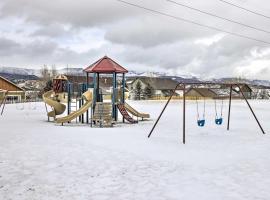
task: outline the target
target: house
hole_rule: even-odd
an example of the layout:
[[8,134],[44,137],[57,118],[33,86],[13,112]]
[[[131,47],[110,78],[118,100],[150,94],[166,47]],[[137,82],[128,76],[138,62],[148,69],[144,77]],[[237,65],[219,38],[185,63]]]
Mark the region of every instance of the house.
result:
[[3,102],[1,102],[5,97],[7,91],[5,90],[0,89],[0,106],[1,108],[1,103]]
[[24,89],[23,89],[14,83],[8,80],[3,77],[0,76],[0,89],[8,91],[7,97],[7,101],[14,102],[20,102],[24,100],[25,100],[25,93]]
[[[130,99],[141,99],[158,98],[167,97],[171,95],[171,93],[175,88],[178,83],[177,81],[168,78],[150,77],[138,77],[136,78],[131,78],[126,81],[127,86],[129,91],[130,91]],[[146,94],[147,90],[151,90],[152,95]],[[178,94],[176,93],[176,95],[180,95]]]
[[187,98],[191,99],[195,99],[197,98],[199,99],[204,98],[208,98],[212,99],[217,97],[217,93],[211,89],[207,88],[191,88],[187,90],[185,94]]
[[[247,99],[251,99],[252,95],[252,90],[250,86],[246,84],[242,84],[244,85],[240,85],[240,87],[243,93]],[[240,95],[240,97],[242,96],[240,91],[238,87],[233,88],[234,91]]]

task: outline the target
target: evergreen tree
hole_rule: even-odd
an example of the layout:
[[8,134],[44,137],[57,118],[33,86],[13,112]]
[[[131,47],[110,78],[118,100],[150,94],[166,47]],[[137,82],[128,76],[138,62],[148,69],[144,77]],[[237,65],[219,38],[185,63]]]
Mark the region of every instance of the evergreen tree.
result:
[[142,85],[140,81],[137,81],[135,88],[135,99],[137,100],[141,100],[142,92],[143,92]]
[[146,98],[147,99],[152,98],[154,93],[154,90],[152,86],[148,83],[146,87],[144,89],[144,95]]

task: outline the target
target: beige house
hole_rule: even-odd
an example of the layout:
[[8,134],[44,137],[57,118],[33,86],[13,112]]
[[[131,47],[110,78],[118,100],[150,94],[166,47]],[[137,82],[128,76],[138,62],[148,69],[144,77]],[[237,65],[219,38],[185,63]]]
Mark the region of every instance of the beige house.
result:
[[203,98],[207,98],[212,99],[217,97],[216,91],[215,93],[213,90],[206,88],[190,88],[185,94],[187,98],[192,99],[196,99],[196,98],[200,99]]
[[[150,86],[153,92],[152,97],[153,98],[157,98],[168,97],[174,89],[178,83],[178,82],[168,78],[148,77],[138,77],[136,78],[132,78],[127,80],[126,83],[129,91],[130,97],[130,99],[137,99],[139,98],[135,95],[138,95],[138,91],[137,93],[138,87],[138,83],[141,87],[141,94],[140,99],[147,99],[147,97],[145,95],[145,89]],[[176,95],[178,95],[177,92]]]
[[6,91],[8,91],[7,96],[7,101],[10,102],[20,102],[25,100],[25,90],[18,86],[14,83],[8,80],[3,77],[0,76],[0,89]]

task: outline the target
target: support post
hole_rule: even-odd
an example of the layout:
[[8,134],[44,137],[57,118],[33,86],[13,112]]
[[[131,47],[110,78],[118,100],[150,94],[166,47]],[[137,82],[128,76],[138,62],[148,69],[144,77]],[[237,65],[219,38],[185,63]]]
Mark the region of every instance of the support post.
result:
[[230,119],[231,107],[232,93],[232,85],[230,85],[230,89],[229,104],[228,117],[227,126],[227,130],[229,130],[230,126]]
[[[86,87],[86,91],[88,91],[89,85],[89,74],[87,73]],[[89,108],[86,113],[86,123],[89,124]]]
[[116,74],[114,71],[113,76],[113,89],[112,93],[113,91],[112,98],[112,115],[115,121],[117,121],[117,112],[116,108],[117,110],[116,105],[116,96],[117,80]]
[[265,133],[260,123],[253,110],[244,94],[240,86],[238,84],[237,87],[238,87],[240,92],[248,106],[253,115],[255,119],[263,134],[265,134]]
[[71,83],[68,83],[68,111],[67,109],[68,115],[71,113]]
[[151,130],[148,136],[149,139],[151,135],[160,119],[169,103],[170,102],[173,95],[177,89],[178,87],[181,83],[180,83],[178,84],[177,84],[171,95],[167,101],[159,116]]
[[[125,75],[123,72],[122,77],[122,102],[121,103],[125,104]],[[125,121],[124,116],[122,116],[122,121],[124,124]]]
[[2,106],[1,116],[2,116],[5,108],[6,102],[7,97],[5,95],[5,98],[2,103],[0,107],[0,109],[2,105],[3,107]]
[[186,122],[186,86],[184,83],[183,88],[183,144],[185,144],[185,130],[186,126],[185,128]]
[[99,89],[99,81],[100,77],[98,72],[97,75],[97,80],[96,87],[97,85],[96,92],[96,101],[99,102],[100,102],[100,98]]
[[86,79],[87,86],[86,86],[88,90],[89,86],[89,73],[87,71],[86,76],[87,81]]

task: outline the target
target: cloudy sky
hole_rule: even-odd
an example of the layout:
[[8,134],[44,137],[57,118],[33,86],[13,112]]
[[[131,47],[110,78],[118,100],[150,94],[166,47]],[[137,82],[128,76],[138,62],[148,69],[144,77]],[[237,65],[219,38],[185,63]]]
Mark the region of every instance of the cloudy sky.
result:
[[[171,74],[192,74],[207,77],[217,77],[238,76],[250,78],[270,79],[270,44],[263,43],[233,36],[218,31],[212,30],[156,14],[124,4],[115,0],[56,0],[52,1],[44,0],[0,0],[0,66],[5,66],[38,68],[45,64],[50,65],[55,64],[58,68],[65,67],[68,63],[69,67],[84,67],[92,63],[104,55],[108,55],[130,70],[145,71],[156,71],[167,72]],[[165,0],[125,0],[133,3],[162,12],[228,31],[270,42],[270,34],[221,20],[171,3]],[[252,14],[226,4],[218,0],[174,0],[177,2],[246,24],[265,30],[270,32],[270,19]],[[270,2],[266,0],[226,0],[266,15],[270,13]]]

